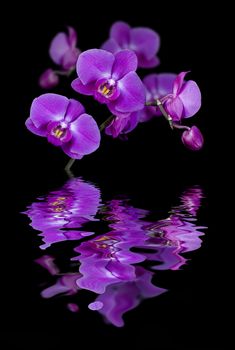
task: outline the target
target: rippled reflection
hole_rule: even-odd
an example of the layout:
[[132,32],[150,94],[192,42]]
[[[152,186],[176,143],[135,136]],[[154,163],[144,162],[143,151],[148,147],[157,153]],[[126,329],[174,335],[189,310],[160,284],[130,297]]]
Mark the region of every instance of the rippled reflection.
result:
[[39,235],[42,236],[44,244],[39,247],[42,249],[46,249],[53,243],[69,240],[77,240],[95,233],[77,230],[86,223],[94,220],[100,205],[100,190],[93,185],[83,181],[78,178],[73,178],[68,181],[61,189],[51,192],[47,196],[38,198],[38,202],[32,203],[25,213],[31,218],[31,225],[34,229],[43,232]]
[[[93,300],[87,307],[91,310],[97,311],[110,323],[119,327],[124,325],[123,314],[139,305],[143,299],[155,297],[167,291],[154,285],[151,280],[158,270],[177,270],[186,262],[186,258],[181,254],[200,248],[202,242],[200,238],[203,234],[200,230],[206,227],[196,226],[196,216],[203,196],[201,188],[197,186],[187,189],[179,198],[180,204],[172,208],[167,218],[153,222],[148,220],[149,211],[133,207],[127,199],[113,199],[104,203],[101,202],[100,190],[95,186],[79,178],[71,179],[59,190],[51,192],[47,196],[38,198],[37,202],[31,204],[25,212],[31,220],[31,226],[39,231],[44,243],[40,248],[45,249],[56,243],[74,239],[74,255],[66,257],[71,264],[67,272],[61,272],[55,257],[48,254],[37,259],[36,263],[40,265],[56,278],[56,282],[40,292],[43,298],[49,298],[59,295],[77,295],[81,289],[92,292]],[[68,302],[67,307],[71,312],[78,312],[81,306],[73,302]],[[84,229],[90,221],[98,221],[93,231]],[[98,233],[102,224],[102,234]]]

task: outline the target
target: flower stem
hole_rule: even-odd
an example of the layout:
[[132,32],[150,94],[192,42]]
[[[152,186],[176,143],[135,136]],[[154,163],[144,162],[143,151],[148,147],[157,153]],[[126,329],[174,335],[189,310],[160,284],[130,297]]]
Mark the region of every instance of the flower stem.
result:
[[75,159],[71,158],[70,159],[65,167],[65,170],[69,175],[71,171],[70,170],[75,161]]
[[102,131],[112,122],[115,117],[115,116],[112,115],[104,121],[100,126],[99,128],[101,132]]
[[55,70],[54,73],[58,75],[65,76],[69,77],[74,71],[76,69],[71,69],[67,71],[59,70]]
[[186,126],[178,124],[173,122],[172,117],[168,114],[163,105],[161,101],[162,100],[156,99],[156,100],[152,102],[148,102],[147,101],[146,106],[154,106],[158,107],[164,117],[168,122],[172,130],[175,129],[182,129],[189,130],[190,128]]
[[[116,116],[112,115],[104,121],[99,127],[99,130],[102,131],[112,122],[115,117]],[[64,169],[65,169],[66,173],[71,177],[71,173],[73,175],[71,171],[71,167],[72,167],[76,159],[70,158],[70,159],[66,165]]]

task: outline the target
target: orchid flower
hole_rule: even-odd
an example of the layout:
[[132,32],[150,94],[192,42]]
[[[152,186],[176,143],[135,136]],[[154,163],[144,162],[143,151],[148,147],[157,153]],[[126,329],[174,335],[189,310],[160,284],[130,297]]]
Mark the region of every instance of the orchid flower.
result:
[[95,99],[102,103],[106,104],[109,109],[114,116],[125,117],[127,116],[132,112],[143,109],[145,101],[145,92],[144,87],[140,79],[136,73],[137,65],[137,57],[132,51],[126,50],[113,54],[104,50],[92,49],[84,52],[79,56],[76,69],[77,69],[78,78],[71,83],[74,90],[82,94],[89,95],[93,95]]
[[149,68],[156,67],[160,62],[158,57],[156,56],[160,46],[160,37],[156,32],[149,28],[141,27],[131,28],[127,23],[123,22],[115,22],[112,26],[110,30],[110,38],[103,44],[101,48],[113,53],[116,53],[124,49],[132,50],[136,53],[138,60],[138,67],[145,68]]
[[39,136],[47,137],[49,142],[56,146],[60,146],[67,155],[74,159],[80,159],[85,155],[92,153],[99,147],[100,141],[100,132],[96,122],[91,116],[85,113],[85,110],[81,103],[75,100],[66,98],[65,96],[54,94],[45,94],[34,99],[31,108],[29,117],[26,122],[26,126],[30,131]]

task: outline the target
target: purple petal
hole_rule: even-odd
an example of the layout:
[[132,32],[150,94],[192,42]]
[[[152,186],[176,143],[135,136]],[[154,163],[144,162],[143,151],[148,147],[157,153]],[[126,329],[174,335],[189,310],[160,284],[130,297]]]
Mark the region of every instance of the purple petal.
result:
[[39,136],[46,136],[47,134],[47,130],[45,126],[40,128],[36,128],[31,119],[29,118],[27,119],[25,124],[28,130],[35,134]]
[[141,68],[152,68],[158,66],[160,63],[160,61],[158,57],[156,56],[150,59],[145,59],[147,58],[141,55],[138,55],[138,66]]
[[186,72],[181,72],[180,75],[179,73],[175,79],[173,86],[173,92],[174,96],[177,96],[179,93],[182,86],[184,82],[184,79],[185,77],[188,72],[188,71]]
[[75,67],[76,65],[77,60],[80,53],[79,49],[75,48],[73,49],[69,49],[63,56],[61,62],[61,64],[64,70],[68,70]]
[[135,72],[130,72],[120,80],[118,82],[118,87],[120,90],[120,95],[117,100],[113,102],[117,111],[124,112],[124,113],[137,111],[143,108],[145,103],[145,90],[141,80]]
[[135,279],[135,267],[131,265],[121,263],[121,262],[113,260],[110,260],[106,266],[106,269],[112,273],[112,275],[121,280],[131,280]]
[[179,97],[175,97],[177,98],[169,99],[165,104],[165,106],[167,111],[170,115],[174,121],[178,121],[182,118],[183,108],[183,104],[180,98]]
[[110,32],[110,37],[117,41],[118,44],[123,48],[127,48],[129,44],[130,40],[130,27],[127,23],[120,21],[119,22],[115,22],[112,26]]
[[76,100],[70,98],[67,110],[65,115],[65,119],[67,122],[71,122],[77,118],[78,117],[85,112],[85,110],[82,104]]
[[129,116],[131,112],[120,112],[120,111],[116,109],[116,101],[112,102],[111,102],[107,104],[107,106],[111,113],[116,116],[121,118],[125,118]]
[[146,122],[152,119],[154,115],[155,116],[158,115],[157,110],[156,112],[156,108],[152,107],[145,107],[144,109],[138,112],[139,116],[138,114],[138,121],[141,122]]
[[121,134],[126,134],[132,131],[137,125],[139,121],[139,112],[133,112],[133,113],[128,116],[129,117],[122,118],[118,117],[114,119],[112,123],[105,129],[105,133],[108,135],[112,135],[115,138]]
[[127,118],[127,122],[124,128],[123,127],[122,133],[126,133],[125,134],[130,132],[134,130],[138,124],[139,120],[139,112],[134,112],[129,116],[131,117]]
[[41,296],[44,298],[48,299],[58,294],[65,293],[69,291],[69,290],[68,286],[62,285],[60,281],[59,280],[56,284],[49,287],[45,289],[41,292]]
[[108,135],[112,135],[114,138],[118,137],[118,136],[122,131],[126,125],[127,124],[127,120],[129,117],[124,118],[116,117],[109,126],[105,129],[105,133]]
[[131,30],[131,38],[130,40],[131,48],[137,52],[142,54],[145,58],[149,60],[155,56],[159,49],[160,45],[160,38],[158,34],[154,31],[148,28],[135,28]]
[[99,147],[100,141],[100,132],[98,126],[96,122],[90,115],[86,114],[82,114],[81,116],[71,123],[70,127],[71,133],[72,131],[73,137],[70,143],[70,152],[81,155],[89,154],[95,151]]
[[67,109],[69,101],[66,97],[61,95],[53,94],[47,93],[49,94],[44,94],[34,99],[32,105],[31,104],[30,117],[36,128],[40,128],[46,125],[52,121],[58,121],[63,119]]
[[71,158],[76,159],[81,159],[83,158],[83,154],[80,154],[72,152],[70,147],[70,143],[67,143],[63,145],[62,148],[62,149],[66,155],[67,155]]
[[111,77],[112,67],[115,59],[113,54],[107,51],[98,49],[91,49],[81,53],[78,59],[77,64],[77,73],[79,77],[83,84],[87,84],[91,82],[96,81],[103,78],[107,78],[107,79]]
[[75,48],[77,43],[77,34],[74,28],[70,26],[66,27],[68,28],[68,42],[71,48]]
[[112,77],[114,80],[118,80],[122,79],[125,75],[132,71],[135,71],[137,68],[137,63],[138,63],[136,54],[132,51],[128,50],[124,50],[115,54],[115,61],[113,65],[112,72]]
[[66,34],[62,32],[60,32],[55,36],[50,45],[49,52],[49,54],[51,58],[56,64],[60,65],[64,55],[70,48],[68,41],[68,38]]
[[101,47],[101,49],[108,51],[114,54],[120,51],[121,50],[122,50],[121,48],[115,40],[111,38],[112,39],[108,39]]
[[148,91],[150,92],[153,98],[159,98],[171,93],[173,88],[173,84],[176,77],[176,75],[171,73],[162,73],[160,74],[151,74],[147,76],[143,79],[143,82]]
[[198,86],[195,82],[190,80],[186,82],[183,86],[179,95],[178,95],[182,102],[184,107],[183,115],[184,119],[192,116],[197,113],[201,106],[201,94],[200,90]]
[[95,84],[93,82],[86,85],[83,84],[79,78],[78,78],[74,80],[71,85],[74,90],[81,94],[88,95],[93,95],[95,90]]

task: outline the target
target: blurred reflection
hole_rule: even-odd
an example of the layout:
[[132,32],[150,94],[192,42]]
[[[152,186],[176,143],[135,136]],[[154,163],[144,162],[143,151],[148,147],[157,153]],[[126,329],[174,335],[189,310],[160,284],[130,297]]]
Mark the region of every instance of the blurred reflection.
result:
[[59,190],[51,192],[47,196],[38,198],[39,202],[32,203],[25,212],[31,220],[31,225],[34,229],[43,232],[39,235],[42,236],[44,244],[39,247],[42,249],[47,249],[51,244],[67,240],[77,240],[86,236],[92,235],[95,232],[78,231],[85,223],[96,220],[95,216],[98,210],[100,203],[100,190],[96,187],[86,182],[79,178],[72,178]]
[[[56,279],[55,283],[50,285],[41,292],[42,298],[50,298],[56,295],[77,295],[82,289],[91,292],[93,300],[88,306],[89,310],[98,311],[106,321],[118,327],[124,325],[123,317],[124,313],[138,306],[142,300],[160,295],[167,290],[155,286],[152,282],[153,276],[157,274],[157,270],[177,270],[187,261],[181,254],[200,248],[202,242],[200,238],[203,234],[200,230],[206,227],[196,226],[196,216],[203,197],[201,188],[197,186],[187,189],[180,197],[180,204],[172,208],[167,218],[153,222],[148,220],[150,211],[132,207],[127,199],[114,199],[101,204],[99,188],[78,178],[69,180],[60,190],[52,192],[31,205],[25,213],[31,218],[31,226],[35,229],[41,231],[44,243],[41,247],[43,249],[48,248],[51,244],[68,240],[82,241],[74,247],[75,256],[66,257],[70,264],[66,270],[58,264],[60,256],[44,255],[35,261],[50,273]],[[100,221],[95,226],[95,232],[89,232],[84,229],[84,225],[91,221]],[[67,308],[73,312],[78,312],[82,306],[68,300]],[[98,233],[101,227],[103,234]]]

